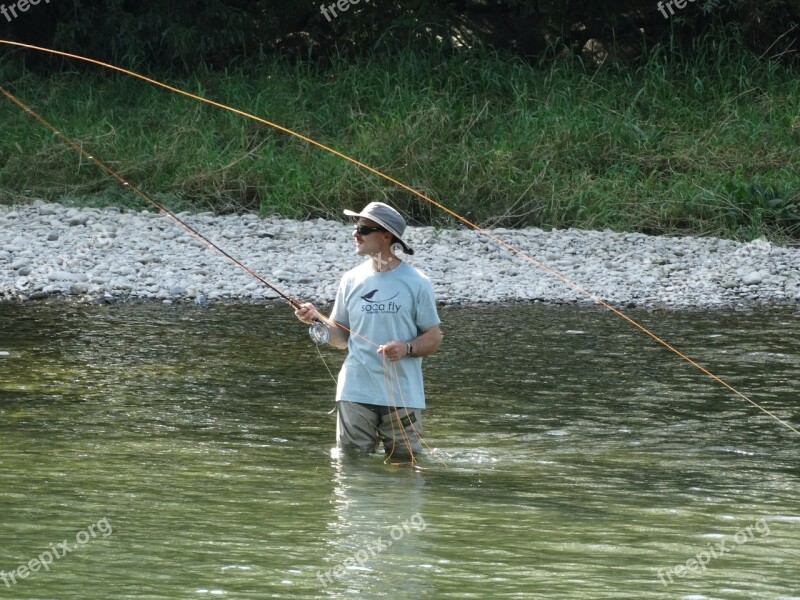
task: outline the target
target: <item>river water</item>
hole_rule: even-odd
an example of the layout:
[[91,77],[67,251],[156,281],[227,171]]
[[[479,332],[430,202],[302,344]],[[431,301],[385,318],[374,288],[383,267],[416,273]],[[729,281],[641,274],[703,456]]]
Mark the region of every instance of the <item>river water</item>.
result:
[[[431,448],[419,469],[387,465],[378,457],[345,460],[331,453],[335,424],[329,415],[335,386],[324,364],[336,372],[343,355],[324,347],[320,355],[286,306],[77,306],[58,304],[0,305],[0,381],[0,598],[28,599],[191,598],[597,598],[800,599],[800,436],[705,376],[615,316],[601,310],[537,306],[442,309],[445,342],[439,354],[426,360],[426,440]],[[800,318],[785,310],[750,313],[632,313],[646,325],[788,423],[800,428]]]

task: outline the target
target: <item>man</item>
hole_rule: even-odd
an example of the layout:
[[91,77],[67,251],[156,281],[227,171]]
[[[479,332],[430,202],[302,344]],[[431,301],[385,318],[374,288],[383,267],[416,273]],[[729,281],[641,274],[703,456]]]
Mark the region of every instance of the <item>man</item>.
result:
[[343,275],[329,322],[310,303],[304,304],[294,312],[300,320],[308,324],[317,320],[331,323],[329,344],[349,352],[339,374],[336,397],[337,405],[337,444],[341,449],[375,453],[381,441],[390,459],[412,460],[421,449],[419,437],[422,431],[422,413],[425,403],[421,365],[422,358],[437,351],[442,341],[432,284],[426,276],[396,256],[400,250],[409,255],[414,251],[402,238],[407,225],[399,212],[384,203],[372,202],[359,213],[345,209],[344,214],[358,219],[353,234],[357,255],[371,258]]

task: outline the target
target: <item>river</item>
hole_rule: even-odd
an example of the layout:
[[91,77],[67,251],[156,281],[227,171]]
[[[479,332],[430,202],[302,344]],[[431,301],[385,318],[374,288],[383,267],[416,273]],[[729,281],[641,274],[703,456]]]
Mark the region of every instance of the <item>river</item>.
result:
[[[675,356],[620,319],[600,309],[528,305],[442,309],[444,346],[425,366],[429,408],[424,419],[429,450],[418,469],[388,465],[377,457],[345,460],[333,454],[332,379],[343,355],[325,347],[318,352],[287,307],[159,305],[83,306],[59,303],[0,305],[0,411],[0,598],[28,599],[361,598],[800,599],[799,436]],[[780,418],[800,427],[800,319],[788,309],[756,312],[636,312],[633,316]]]

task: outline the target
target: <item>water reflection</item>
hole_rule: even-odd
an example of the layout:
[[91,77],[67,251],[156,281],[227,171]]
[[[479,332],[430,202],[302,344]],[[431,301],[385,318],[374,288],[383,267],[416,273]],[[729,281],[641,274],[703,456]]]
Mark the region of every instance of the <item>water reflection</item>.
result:
[[381,456],[356,457],[341,454],[334,449],[331,453],[331,466],[333,473],[333,487],[330,501],[333,508],[334,519],[329,523],[327,542],[330,550],[325,559],[324,568],[316,574],[326,590],[345,589],[350,593],[380,594],[389,590],[412,597],[424,594],[427,586],[411,573],[424,566],[426,522],[423,491],[426,485],[424,472],[409,465],[393,466],[384,462]]

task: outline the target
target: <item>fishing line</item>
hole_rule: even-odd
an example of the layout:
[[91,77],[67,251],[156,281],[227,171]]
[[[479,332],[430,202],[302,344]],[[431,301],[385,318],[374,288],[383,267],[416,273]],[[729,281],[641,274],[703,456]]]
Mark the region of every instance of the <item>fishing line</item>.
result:
[[353,164],[384,179],[416,196],[434,206],[471,228],[486,236],[511,252],[567,285],[624,320],[713,380],[740,398],[770,417],[783,426],[800,436],[800,431],[725,381],[667,342],[640,323],[609,304],[591,292],[510,244],[438,202],[411,187],[372,167],[302,134],[252,114],[174,87],[129,70],[93,59],[52,49],[1,39],[0,43],[66,57],[93,64],[119,72],[173,92],[245,117],[302,140]]
[[[409,423],[410,428],[422,445],[424,445],[430,452],[433,455],[447,468],[448,466],[447,462],[438,456],[438,452],[428,444],[414,425],[415,420],[410,420]],[[412,466],[417,464],[411,447],[411,443],[403,425],[402,420],[398,418],[401,431],[411,455]],[[414,413],[410,413],[405,401],[402,390],[398,385],[398,391],[401,403],[406,413],[407,417]],[[396,362],[388,364],[393,368],[395,380],[399,380],[399,375]],[[394,396],[394,388],[389,386],[391,398],[393,405],[397,411],[397,402]],[[390,376],[386,371],[386,367],[384,367],[385,377],[390,378]],[[394,434],[394,423],[392,420],[392,430]],[[445,455],[450,456],[446,451],[442,451]]]

